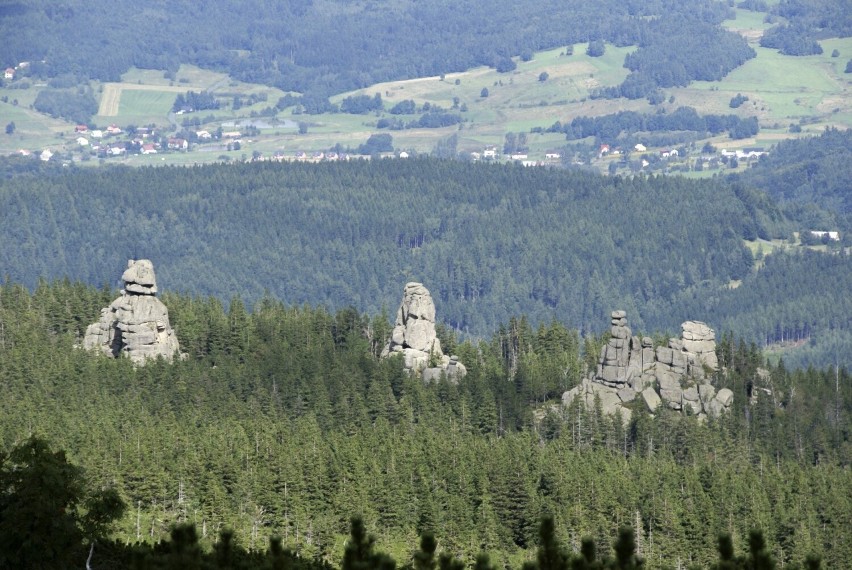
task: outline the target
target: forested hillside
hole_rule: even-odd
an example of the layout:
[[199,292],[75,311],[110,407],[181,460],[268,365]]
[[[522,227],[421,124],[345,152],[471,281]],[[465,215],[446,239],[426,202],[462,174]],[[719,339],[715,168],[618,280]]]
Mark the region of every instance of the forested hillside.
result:
[[[739,177],[743,183],[761,188],[796,212],[795,216],[812,229],[824,227],[834,229],[838,224],[845,229],[852,228],[852,193],[849,189],[849,181],[852,177],[852,130],[829,129],[818,137],[814,137],[780,142],[752,168]],[[824,212],[833,212],[835,217],[825,217]]]
[[[720,78],[755,54],[740,36],[720,29],[719,23],[733,13],[727,4],[710,0],[685,4],[666,0],[655,2],[609,0],[592,4],[576,0],[539,2],[534,9],[510,1],[400,2],[218,2],[201,5],[187,0],[147,2],[144,11],[117,2],[104,7],[77,0],[58,7],[47,1],[5,3],[0,14],[0,32],[4,39],[0,57],[7,65],[30,61],[29,73],[46,77],[69,76],[114,81],[131,66],[175,71],[182,62],[225,71],[236,79],[325,96],[387,80],[435,75],[485,65],[512,69],[512,56],[530,57],[534,51],[601,39],[621,46],[638,45],[638,53],[627,64],[635,72],[628,95],[642,97],[660,86],[680,85],[695,79]],[[664,53],[669,72],[660,68],[658,55]],[[335,37],[334,46],[328,46],[328,37]],[[667,61],[673,57],[679,59],[673,66]]]
[[267,291],[291,303],[325,303],[332,307],[352,306],[372,311],[396,306],[405,281],[423,281],[436,297],[440,318],[458,330],[482,335],[516,314],[527,314],[535,323],[555,319],[593,331],[603,327],[602,317],[615,305],[629,309],[632,322],[645,329],[677,327],[664,306],[687,290],[712,291],[749,273],[753,259],[741,240],[783,231],[783,216],[769,204],[720,182],[664,178],[608,178],[596,174],[422,159],[338,164],[262,164],[128,170],[66,171],[44,178],[17,177],[0,185],[0,237],[6,245],[0,252],[0,268],[9,277],[33,287],[39,278],[69,277],[97,285],[111,280],[129,257],[153,259],[165,288],[217,296],[224,301],[238,295],[251,305]]
[[[442,550],[470,562],[484,548],[499,567],[531,558],[540,514],[553,513],[559,540],[575,549],[583,536],[593,537],[604,555],[621,525],[637,527],[638,548],[650,569],[694,562],[703,566],[716,559],[715,534],[729,531],[741,553],[751,527],[763,528],[771,555],[782,563],[802,562],[807,553],[821,554],[826,568],[840,568],[852,553],[849,533],[852,494],[850,424],[851,384],[847,369],[795,371],[779,367],[758,375],[759,349],[724,336],[717,351],[724,370],[713,382],[735,391],[731,413],[702,427],[695,418],[664,410],[655,418],[637,412],[629,426],[595,412],[534,406],[578,382],[583,355],[577,333],[557,324],[532,329],[522,317],[506,324],[485,343],[458,343],[444,331],[443,344],[467,363],[469,374],[457,387],[445,382],[429,385],[406,375],[398,359],[381,361],[375,356],[389,330],[383,317],[283,304],[269,297],[250,314],[237,302],[225,311],[218,300],[164,295],[187,360],[136,367],[127,359],[112,360],[73,348],[85,326],[116,293],[61,281],[30,292],[14,283],[0,286],[0,440],[6,449],[35,432],[68,451],[70,460],[84,467],[95,488],[115,489],[129,507],[112,535],[120,540],[159,540],[175,522],[193,522],[204,546],[230,527],[239,546],[264,550],[273,533],[302,556],[339,561],[350,515],[361,513],[382,550],[407,561],[421,531],[435,531]],[[512,378],[508,357],[513,349],[519,365]],[[588,354],[596,352],[594,339],[588,339]]]
[[[557,320],[586,332],[602,330],[612,307],[626,308],[635,327],[646,332],[673,330],[685,319],[699,318],[718,328],[724,324],[753,342],[773,341],[778,329],[816,336],[831,329],[849,332],[849,312],[819,308],[846,306],[848,287],[793,287],[788,275],[804,273],[814,280],[826,275],[818,266],[827,266],[835,283],[850,283],[849,258],[792,257],[778,279],[772,272],[752,274],[753,258],[742,239],[786,237],[798,226],[762,194],[717,180],[699,181],[668,177],[606,177],[591,173],[418,159],[317,165],[269,163],[157,169],[49,170],[41,178],[20,175],[0,183],[0,269],[3,275],[32,287],[42,278],[70,277],[95,285],[110,283],[129,258],[152,258],[166,290],[215,295],[225,303],[238,296],[250,306],[268,292],[290,303],[318,303],[373,312],[394,309],[406,281],[424,282],[436,298],[439,320],[464,333],[483,336],[514,315],[524,314],[535,323]],[[737,315],[763,310],[762,318],[746,321]],[[733,280],[743,280],[743,287],[731,293],[724,288]]]

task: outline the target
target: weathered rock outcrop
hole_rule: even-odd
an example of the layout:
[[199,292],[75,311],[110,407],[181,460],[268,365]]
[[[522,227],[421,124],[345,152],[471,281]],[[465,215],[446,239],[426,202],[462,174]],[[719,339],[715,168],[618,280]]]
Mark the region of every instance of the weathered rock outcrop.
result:
[[425,382],[436,381],[444,374],[454,382],[466,375],[466,369],[456,356],[444,356],[435,328],[435,305],[430,293],[422,284],[413,282],[405,285],[402,302],[399,308],[389,344],[382,353],[382,357],[402,353],[405,368],[414,373],[420,373]]
[[727,389],[716,391],[707,377],[706,370],[715,371],[718,366],[714,331],[703,322],[689,321],[682,324],[682,338],[669,340],[667,345],[654,348],[652,338],[632,336],[624,311],[618,310],[611,313],[611,338],[602,349],[596,370],[578,386],[563,394],[563,404],[567,406],[580,396],[586,406],[592,406],[597,398],[604,413],[611,414],[619,411],[626,420],[630,418],[630,409],[624,406],[639,397],[648,411],[654,414],[662,404],[674,410],[688,410],[699,417],[710,415],[717,417],[728,409],[732,402],[733,393]]
[[125,355],[136,363],[143,364],[147,359],[162,356],[170,361],[179,350],[179,342],[169,323],[168,310],[162,302],[155,297],[157,290],[155,274],[150,260],[129,260],[127,269],[123,274],[124,288],[121,296],[111,303],[109,307],[102,309],[100,321],[87,327],[82,346],[86,349],[98,349],[109,356],[116,357]]

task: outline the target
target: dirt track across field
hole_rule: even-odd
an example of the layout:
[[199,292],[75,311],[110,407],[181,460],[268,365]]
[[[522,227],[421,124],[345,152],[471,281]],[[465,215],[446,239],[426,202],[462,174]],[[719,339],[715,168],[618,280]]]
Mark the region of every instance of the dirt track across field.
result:
[[172,86],[166,85],[144,85],[128,83],[104,83],[98,113],[101,116],[117,116],[119,112],[119,107],[122,90],[135,90],[158,91],[172,92],[179,93],[187,91],[187,87]]

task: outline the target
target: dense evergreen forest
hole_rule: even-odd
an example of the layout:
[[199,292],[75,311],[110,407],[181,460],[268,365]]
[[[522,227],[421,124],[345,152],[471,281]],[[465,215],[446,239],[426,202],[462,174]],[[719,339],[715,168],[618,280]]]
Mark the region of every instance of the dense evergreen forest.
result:
[[821,556],[827,568],[839,568],[850,556],[852,433],[852,379],[845,368],[794,370],[779,365],[762,372],[759,348],[724,335],[717,350],[723,370],[713,381],[735,391],[730,414],[701,426],[694,417],[664,411],[654,418],[637,412],[629,426],[591,410],[553,406],[549,403],[577,382],[602,341],[554,323],[533,328],[523,316],[506,323],[484,342],[459,342],[448,329],[441,329],[442,345],[460,356],[470,372],[457,386],[444,381],[427,385],[404,373],[401,360],[376,358],[390,329],[384,316],[288,305],[267,296],[251,313],[236,301],[226,310],[217,299],[163,294],[187,358],[172,364],[157,362],[141,367],[75,349],[82,331],[117,292],[62,281],[28,290],[11,282],[0,287],[0,440],[6,450],[35,433],[68,452],[68,460],[83,467],[92,490],[114,490],[128,508],[108,535],[122,543],[166,539],[175,523],[192,523],[205,549],[228,527],[238,547],[264,551],[272,534],[304,558],[339,562],[350,516],[359,513],[381,549],[400,561],[408,561],[420,533],[435,532],[442,551],[471,564],[483,549],[499,567],[533,557],[541,514],[553,514],[557,539],[576,552],[584,536],[593,538],[604,556],[621,526],[633,525],[639,552],[650,568],[695,564],[705,567],[716,559],[716,534],[730,533],[739,552],[745,551],[750,528],[763,528],[769,553],[781,563],[802,563],[809,552]]
[[[829,309],[848,305],[848,287],[797,287],[770,272],[753,272],[754,259],[742,240],[788,238],[801,225],[762,193],[735,182],[658,177],[606,177],[593,173],[420,159],[317,165],[272,163],[153,169],[46,170],[42,175],[18,175],[0,183],[0,267],[5,276],[34,288],[39,278],[70,277],[95,285],[113,282],[128,258],[152,258],[165,288],[219,297],[224,303],[237,296],[251,306],[268,292],[290,303],[322,303],[335,310],[352,304],[360,311],[393,311],[406,281],[423,281],[437,299],[439,319],[463,334],[486,335],[515,315],[524,314],[535,324],[557,319],[588,333],[603,330],[612,307],[626,308],[633,327],[647,332],[674,330],[684,319],[697,318],[761,344],[791,335],[807,338],[850,330],[849,312]],[[766,265],[793,273],[850,283],[849,257],[792,256]],[[817,351],[815,363],[836,363],[837,352]],[[821,178],[831,177],[830,163],[813,167]],[[760,319],[745,321],[737,315],[764,310]],[[744,284],[733,292],[724,288],[735,279]],[[834,220],[832,212],[817,210],[825,220]]]
[[[147,2],[144,11],[116,2],[105,7],[78,0],[56,4],[42,0],[27,2],[6,2],[0,9],[0,33],[4,39],[0,57],[7,65],[27,61],[32,62],[26,73],[45,78],[60,76],[115,81],[132,66],[175,71],[182,62],[225,71],[235,78],[310,94],[319,98],[382,81],[434,75],[485,65],[507,70],[514,68],[509,57],[529,57],[538,50],[603,39],[619,46],[636,45],[638,50],[624,63],[633,73],[617,95],[642,98],[658,88],[685,84],[694,79],[719,79],[755,54],[743,38],[718,26],[734,13],[727,3],[708,0],[686,4],[669,0],[580,2],[545,0],[531,9],[508,0],[435,2],[268,2],[261,0],[199,4],[188,0]],[[305,108],[320,111],[323,107],[305,101]],[[335,37],[334,46],[328,46],[328,37]]]
[[[755,166],[739,177],[742,183],[760,188],[795,212],[794,217],[813,228],[838,226],[846,228],[852,227],[852,195],[849,191],[848,181],[852,178],[852,130],[828,129],[818,137],[783,141],[774,147],[771,152],[763,156]],[[834,219],[824,217],[827,211],[837,215]]]
[[546,131],[551,132],[564,132],[568,141],[595,136],[595,140],[611,144],[623,141],[622,137],[631,137],[639,132],[691,131],[696,139],[728,131],[730,138],[739,139],[755,136],[759,129],[756,117],[742,119],[735,115],[699,115],[693,107],[679,107],[669,114],[651,114],[623,111],[613,114],[594,117],[581,116],[564,125],[558,121]]

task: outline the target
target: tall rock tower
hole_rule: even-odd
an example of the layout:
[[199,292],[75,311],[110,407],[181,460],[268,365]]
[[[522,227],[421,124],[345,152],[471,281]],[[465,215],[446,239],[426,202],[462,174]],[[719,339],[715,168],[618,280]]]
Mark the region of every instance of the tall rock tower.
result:
[[108,356],[117,357],[124,354],[137,364],[143,364],[148,359],[154,359],[161,356],[170,361],[179,350],[179,342],[169,322],[168,310],[162,302],[156,298],[157,288],[155,275],[152,262],[148,260],[129,260],[127,268],[121,277],[124,282],[122,295],[101,311],[101,317],[98,322],[88,326],[83,341],[83,348],[88,349],[99,349]]
[[436,335],[435,322],[435,305],[430,293],[421,283],[411,282],[405,285],[402,302],[399,308],[389,344],[384,350],[382,355],[387,356],[402,353],[406,369],[415,373],[421,373],[425,382],[439,379],[442,373],[454,381],[466,375],[466,369],[455,356],[447,356],[443,354],[440,342]]

